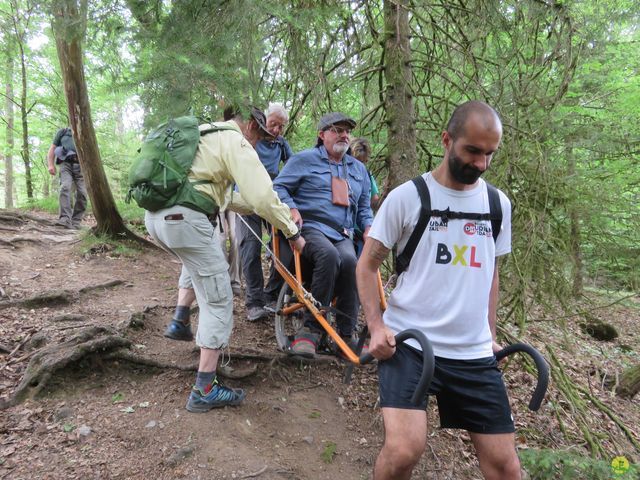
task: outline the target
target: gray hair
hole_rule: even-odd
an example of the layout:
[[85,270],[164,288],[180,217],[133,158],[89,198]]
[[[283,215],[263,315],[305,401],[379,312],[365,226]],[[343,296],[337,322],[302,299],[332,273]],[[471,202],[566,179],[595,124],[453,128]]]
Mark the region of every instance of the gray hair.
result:
[[281,103],[269,103],[268,107],[265,113],[267,117],[271,115],[272,114],[276,114],[284,118],[285,122],[288,122],[289,118],[287,111]]

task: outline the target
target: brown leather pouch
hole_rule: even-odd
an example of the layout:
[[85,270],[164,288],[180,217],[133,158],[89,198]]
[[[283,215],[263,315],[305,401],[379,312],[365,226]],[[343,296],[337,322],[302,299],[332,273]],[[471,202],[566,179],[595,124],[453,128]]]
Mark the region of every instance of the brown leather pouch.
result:
[[348,207],[349,205],[349,189],[347,181],[344,178],[332,176],[332,181],[331,185],[332,189],[332,203],[336,205]]

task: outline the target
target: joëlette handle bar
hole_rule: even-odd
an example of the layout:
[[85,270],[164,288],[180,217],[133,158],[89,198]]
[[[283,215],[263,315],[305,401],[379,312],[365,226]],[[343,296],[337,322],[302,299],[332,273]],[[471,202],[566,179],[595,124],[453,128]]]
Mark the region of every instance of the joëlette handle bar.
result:
[[[426,395],[434,373],[434,358],[433,349],[431,343],[421,331],[414,329],[409,329],[399,332],[395,337],[397,345],[407,339],[412,338],[416,340],[420,345],[423,353],[423,363],[421,376],[411,400],[414,405],[419,405]],[[359,357],[360,364],[365,364],[371,362],[374,358],[370,353],[366,353]]]
[[546,393],[549,381],[549,368],[543,356],[536,349],[529,345],[521,343],[516,343],[506,347],[495,354],[497,361],[499,361],[515,352],[521,352],[526,353],[532,357],[535,363],[537,371],[537,383],[531,399],[529,403],[528,408],[533,411],[537,411],[540,407]]

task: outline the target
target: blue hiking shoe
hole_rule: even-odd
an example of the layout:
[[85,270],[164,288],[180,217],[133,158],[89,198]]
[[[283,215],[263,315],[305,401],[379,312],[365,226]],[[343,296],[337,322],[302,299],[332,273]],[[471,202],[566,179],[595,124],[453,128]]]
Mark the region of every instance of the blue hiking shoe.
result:
[[186,325],[180,321],[173,319],[169,325],[164,332],[164,336],[171,339],[176,340],[185,341],[189,341],[193,340],[193,335],[189,324]]
[[220,384],[216,378],[211,385],[207,387],[208,392],[203,391],[194,386],[190,394],[186,407],[189,412],[196,413],[203,413],[215,408],[219,408],[227,406],[237,406],[243,401],[246,395],[243,389],[237,389],[229,388]]

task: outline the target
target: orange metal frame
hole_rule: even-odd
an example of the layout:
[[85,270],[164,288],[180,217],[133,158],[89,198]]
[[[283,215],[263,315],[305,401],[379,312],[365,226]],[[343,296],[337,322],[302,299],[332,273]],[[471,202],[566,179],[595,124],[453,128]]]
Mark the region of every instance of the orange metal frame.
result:
[[[295,277],[287,270],[285,269],[279,261],[274,261],[275,268],[280,274],[296,295],[300,302],[288,306],[282,310],[282,314],[288,315],[304,307],[309,310],[327,333],[335,342],[351,363],[360,364],[360,359],[356,354],[344,341],[331,325],[324,317],[320,311],[311,300],[311,295],[302,287],[302,278],[300,253],[294,249],[295,273]],[[377,280],[380,303],[382,310],[386,310],[386,300],[380,274],[378,270]],[[276,258],[279,260],[280,247],[277,238],[277,231],[274,227],[273,232],[273,252]]]

